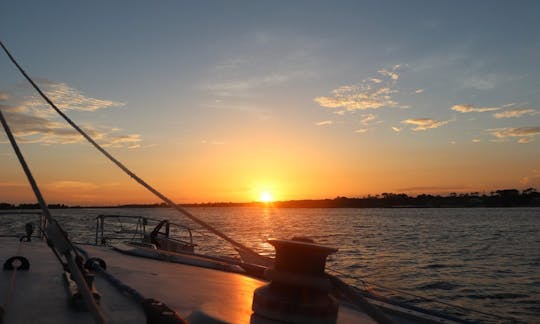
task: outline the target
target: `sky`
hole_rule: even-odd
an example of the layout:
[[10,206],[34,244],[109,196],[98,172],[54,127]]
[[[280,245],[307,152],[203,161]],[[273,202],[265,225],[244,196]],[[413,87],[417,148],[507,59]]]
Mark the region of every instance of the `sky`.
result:
[[[538,1],[142,1],[1,1],[0,6],[0,38],[25,69],[62,110],[131,170],[176,202],[230,202],[333,198],[337,196],[359,197],[387,192],[411,194],[486,193],[502,188],[540,188],[540,26]],[[0,108],[10,124],[47,202],[81,205],[159,202],[109,162],[44,104],[2,53],[0,60]],[[4,132],[0,132],[0,202],[36,202]]]

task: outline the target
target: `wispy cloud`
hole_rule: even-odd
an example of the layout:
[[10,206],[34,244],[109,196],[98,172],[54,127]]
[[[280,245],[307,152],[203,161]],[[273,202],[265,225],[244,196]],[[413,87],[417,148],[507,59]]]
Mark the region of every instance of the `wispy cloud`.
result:
[[380,123],[380,121],[377,121],[377,116],[373,114],[362,114],[361,117],[362,117],[360,121],[361,124],[366,126],[375,123],[373,122]]
[[358,128],[360,129],[355,130],[355,133],[365,133],[372,129],[376,128],[375,127],[374,125],[382,123],[382,121],[378,120],[377,116],[373,114],[363,114],[361,115],[360,124],[364,127]]
[[400,188],[396,190],[399,192],[441,192],[460,191],[472,189],[472,187],[468,186],[419,186],[415,187],[412,187]]
[[355,129],[355,133],[365,133],[369,131],[369,129],[367,128],[361,128],[356,130]]
[[534,141],[533,137],[523,137],[518,140],[518,143],[522,144],[529,143],[533,141]]
[[26,188],[28,187],[28,183],[26,182],[0,182],[0,188],[4,189],[19,188]]
[[419,89],[415,90],[416,95],[417,94],[420,94],[424,92],[426,90],[424,89]]
[[540,171],[536,169],[533,169],[529,175],[522,178],[520,181],[520,184],[534,187],[540,185]]
[[77,142],[82,140],[75,130],[68,128],[61,123],[27,113],[25,109],[21,109],[21,106],[14,106],[0,105],[0,108],[8,121],[15,135],[19,136],[22,142],[39,143],[39,142],[47,144],[58,143],[64,144]]
[[[41,98],[26,93],[30,89],[26,86],[17,86],[16,91],[6,92],[0,92],[0,108],[9,122],[14,133],[21,142],[47,144],[70,144],[79,143],[84,140],[80,134],[59,119],[46,105]],[[109,100],[87,97],[77,90],[64,83],[58,83],[46,80],[40,79],[39,84],[55,104],[62,110],[75,110],[91,112],[101,109],[124,106],[123,103]],[[133,147],[142,141],[139,134],[122,135],[119,128],[109,128],[102,126],[98,128],[91,125],[80,125],[92,137],[104,146],[115,147]]]
[[46,187],[51,190],[57,190],[62,191],[67,189],[68,190],[95,190],[100,188],[101,187],[93,183],[88,182],[76,181],[66,180],[62,180],[60,181],[56,181],[46,184]]
[[213,97],[217,97],[226,101],[231,98],[240,99],[247,99],[258,95],[272,87],[279,87],[296,80],[309,79],[317,77],[320,63],[314,54],[320,45],[318,40],[298,36],[286,35],[289,37],[270,32],[255,31],[245,35],[245,39],[240,39],[235,46],[235,52],[227,53],[220,63],[209,70],[209,76],[201,83],[199,87]]
[[393,126],[391,128],[394,132],[398,133],[403,129],[398,127]]
[[360,84],[354,85],[346,85],[333,90],[331,96],[321,96],[314,99],[320,106],[328,108],[343,108],[347,111],[374,109],[378,109],[384,107],[397,107],[398,103],[392,99],[392,94],[398,92],[394,88],[396,82],[399,78],[399,72],[400,65],[396,65],[390,70],[383,69],[378,72],[382,78],[370,78],[363,80]]
[[114,135],[109,133],[107,134],[100,134],[103,139],[102,141],[105,142],[102,146],[109,147],[122,147],[126,146],[132,149],[141,147],[136,143],[140,143],[142,140],[140,134],[118,135]]
[[463,80],[463,87],[466,88],[472,88],[478,90],[489,90],[494,89],[498,82],[498,80],[497,76],[493,75],[487,75],[482,78],[477,77],[473,77]]
[[265,75],[252,77],[248,78],[224,80],[219,82],[208,85],[204,87],[214,95],[220,97],[243,97],[250,96],[252,90],[263,87],[269,87],[283,84],[297,77],[293,71],[289,73],[272,73]]
[[[63,110],[95,111],[101,109],[120,107],[124,106],[126,103],[115,101],[96,98],[86,96],[81,92],[69,86],[65,83],[56,82],[45,79],[38,79],[37,82],[50,99],[55,103],[57,107]],[[32,96],[27,96],[21,104],[29,108],[36,107],[44,107],[48,105],[37,95],[30,95]]]
[[333,124],[333,121],[331,120],[324,120],[326,121],[322,121],[315,123],[316,126],[320,126],[331,125]]
[[400,65],[396,65],[391,69],[392,70],[382,69],[378,71],[381,75],[389,77],[392,80],[398,80],[400,76],[397,72],[397,71],[400,67]]
[[211,145],[225,145],[225,142],[224,141],[212,140],[202,140],[201,142],[202,144]]
[[515,138],[515,137],[519,138],[517,142],[520,143],[528,143],[533,141],[535,136],[540,135],[540,126],[534,127],[509,128],[502,128],[490,129],[486,130],[492,135],[499,139],[511,138]]
[[512,109],[514,110],[510,110],[502,112],[495,113],[493,116],[498,119],[507,118],[514,118],[521,117],[527,115],[533,115],[540,114],[539,110],[531,109]]
[[409,119],[401,121],[401,123],[416,126],[411,129],[414,131],[424,131],[424,130],[437,128],[449,123],[450,121],[451,120],[442,121],[426,118],[418,118],[414,119]]
[[462,113],[480,112],[484,112],[500,110],[506,106],[496,107],[476,107],[472,105],[468,104],[461,104],[459,105],[455,105],[451,107],[451,111],[452,110]]

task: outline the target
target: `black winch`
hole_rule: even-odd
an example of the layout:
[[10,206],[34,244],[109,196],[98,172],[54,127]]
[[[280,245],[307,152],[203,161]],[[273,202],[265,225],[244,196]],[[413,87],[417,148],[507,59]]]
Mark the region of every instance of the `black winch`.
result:
[[256,316],[259,316],[288,323],[336,323],[338,308],[338,303],[329,293],[331,289],[331,284],[324,271],[327,256],[337,251],[337,249],[323,246],[304,240],[291,240],[268,240],[276,249],[276,257],[274,267],[266,270],[264,275],[272,282],[255,290],[253,298],[252,308]]

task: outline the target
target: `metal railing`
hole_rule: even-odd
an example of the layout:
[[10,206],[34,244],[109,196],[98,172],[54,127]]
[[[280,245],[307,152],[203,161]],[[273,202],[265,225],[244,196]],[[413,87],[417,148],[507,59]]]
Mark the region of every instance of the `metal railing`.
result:
[[[95,245],[106,245],[111,240],[117,240],[142,241],[148,238],[153,229],[163,220],[141,216],[127,215],[101,214],[96,217],[95,238]],[[174,237],[170,237],[177,241],[194,246],[193,241],[192,229],[184,225],[170,222],[167,221],[168,225],[185,231],[187,235],[185,240]],[[114,227],[116,225],[116,229],[111,230],[110,227]],[[147,230],[149,226],[151,230]],[[168,231],[166,235],[170,235]]]

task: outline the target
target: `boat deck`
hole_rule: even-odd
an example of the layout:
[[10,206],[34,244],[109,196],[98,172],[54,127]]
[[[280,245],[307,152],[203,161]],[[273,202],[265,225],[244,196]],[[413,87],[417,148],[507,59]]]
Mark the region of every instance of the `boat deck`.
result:
[[[234,323],[273,323],[271,321],[252,315],[251,305],[254,290],[267,283],[262,281],[240,274],[126,255],[105,247],[83,246],[90,256],[102,258],[107,264],[107,272],[134,288],[146,297],[160,300],[179,313],[182,318],[188,318],[190,323],[207,322],[209,317],[215,319],[215,323],[223,322]],[[31,242],[23,242],[18,254],[19,243],[17,238],[0,238],[0,258],[2,262],[17,254],[24,256],[30,261],[30,271],[16,271],[13,288],[10,287],[14,271],[3,271],[0,283],[0,299],[5,310],[4,323],[93,323],[90,313],[76,311],[68,306],[68,295],[61,265],[45,242],[36,239]],[[145,315],[140,305],[128,296],[121,293],[98,274],[95,281],[96,288],[101,295],[101,307],[108,323],[146,323]],[[345,305],[340,305],[337,323],[375,323],[368,315]]]

